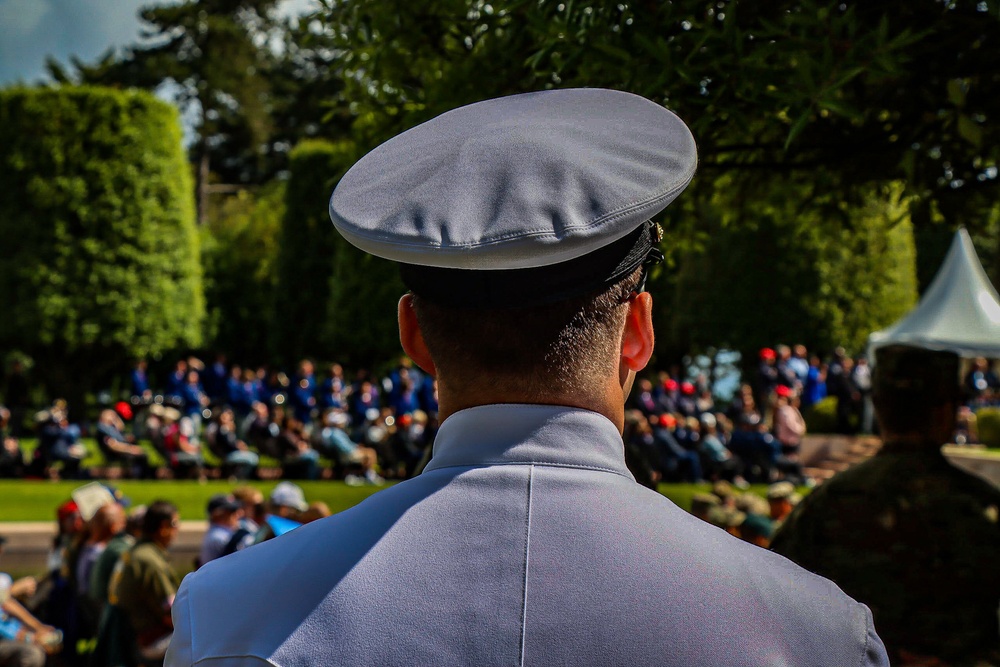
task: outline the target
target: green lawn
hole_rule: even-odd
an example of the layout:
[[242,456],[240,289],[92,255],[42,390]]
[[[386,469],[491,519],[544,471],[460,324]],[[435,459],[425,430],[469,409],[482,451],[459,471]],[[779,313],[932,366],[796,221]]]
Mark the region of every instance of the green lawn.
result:
[[[84,483],[77,481],[38,481],[0,480],[0,521],[54,521],[56,507],[69,498],[72,490]],[[234,485],[226,481],[210,481],[203,483],[192,481],[136,481],[123,480],[112,483],[136,504],[145,504],[158,499],[170,500],[179,506],[182,519],[197,520],[204,518],[204,509],[211,494],[230,492]],[[338,481],[318,481],[314,482],[298,482],[305,492],[308,501],[324,501],[334,513],[353,506],[380,489],[372,486],[352,487]],[[710,485],[674,484],[661,484],[659,490],[683,509],[689,509],[693,494],[710,490]],[[251,483],[267,495],[277,481]],[[764,485],[753,486],[752,491],[763,496],[766,490]]]
[[[77,481],[37,481],[1,480],[0,485],[0,521],[54,521],[56,508],[70,497],[71,491],[85,482]],[[215,480],[202,483],[194,481],[139,481],[121,480],[112,483],[135,504],[147,504],[158,499],[170,500],[179,507],[182,519],[191,520],[204,519],[207,501],[212,494],[229,492],[235,485],[223,480]],[[297,482],[304,490],[308,501],[324,501],[334,513],[353,506],[380,488],[368,486],[352,487],[338,481],[319,481],[315,482]],[[267,495],[278,481],[250,483]]]
[[[81,464],[85,469],[105,465],[105,461],[97,443],[94,438],[81,438],[79,442],[85,447],[88,453]],[[162,456],[148,440],[141,440],[137,444],[144,449],[152,466],[159,467],[167,465]],[[26,459],[30,460],[32,454],[37,446],[37,439],[31,438],[24,438],[19,441],[25,454]],[[202,455],[207,466],[214,467],[219,465],[219,459],[206,447],[202,447]],[[267,456],[261,455],[260,460],[260,467],[280,467],[280,462]],[[330,465],[329,461],[321,457],[320,461],[321,465]]]

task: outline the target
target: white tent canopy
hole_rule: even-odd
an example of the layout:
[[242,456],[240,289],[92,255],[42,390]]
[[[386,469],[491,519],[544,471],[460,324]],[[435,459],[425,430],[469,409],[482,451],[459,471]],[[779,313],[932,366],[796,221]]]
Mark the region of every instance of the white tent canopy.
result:
[[953,351],[964,357],[1000,357],[1000,298],[983,269],[967,231],[961,228],[956,234],[945,260],[931,284],[917,306],[902,319],[887,329],[872,333],[869,338],[869,356],[873,357],[876,348],[891,344],[906,344],[930,349]]

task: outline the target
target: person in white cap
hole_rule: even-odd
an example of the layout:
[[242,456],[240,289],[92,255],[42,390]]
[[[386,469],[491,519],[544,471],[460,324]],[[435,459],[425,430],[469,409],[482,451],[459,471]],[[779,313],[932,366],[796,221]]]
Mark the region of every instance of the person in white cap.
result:
[[634,378],[653,354],[652,298],[643,290],[649,267],[660,258],[658,226],[650,222],[692,179],[697,161],[694,139],[682,121],[661,106],[630,93],[580,88],[516,95],[455,109],[397,136],[368,154],[340,180],[330,203],[334,224],[347,240],[370,253],[398,262],[409,290],[397,308],[401,342],[410,359],[439,381],[440,426],[426,470],[350,509],[209,565],[185,580],[174,608],[177,629],[166,664],[389,665],[885,665],[885,654],[867,609],[842,593],[834,584],[706,524],[636,482],[625,465],[622,435],[625,402]]
[[268,508],[264,521],[254,536],[253,543],[257,544],[266,541],[283,534],[300,525],[299,515],[309,508],[302,488],[292,482],[282,481],[272,490],[267,504]]

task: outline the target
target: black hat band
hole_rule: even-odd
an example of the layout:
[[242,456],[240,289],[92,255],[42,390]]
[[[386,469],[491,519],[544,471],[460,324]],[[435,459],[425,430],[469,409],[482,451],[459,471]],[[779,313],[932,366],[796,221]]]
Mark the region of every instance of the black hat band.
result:
[[472,270],[400,264],[401,277],[408,289],[423,298],[444,306],[464,308],[500,308],[523,307],[557,302],[607,287],[621,280],[648,261],[656,262],[663,258],[655,244],[660,239],[655,224],[648,221],[624,237],[595,251],[569,261],[540,267],[500,270]]

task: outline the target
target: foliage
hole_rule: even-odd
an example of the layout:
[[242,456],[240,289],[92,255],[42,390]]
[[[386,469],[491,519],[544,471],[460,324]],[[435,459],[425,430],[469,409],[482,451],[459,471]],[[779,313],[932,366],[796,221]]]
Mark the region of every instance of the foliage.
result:
[[996,408],[982,408],[976,412],[976,424],[979,441],[990,448],[1000,448],[1000,409]]
[[198,163],[198,195],[199,221],[204,220],[211,170],[220,174],[224,182],[260,182],[261,171],[265,171],[265,146],[271,134],[270,80],[266,75],[270,65],[269,36],[276,28],[272,15],[278,0],[187,0],[182,2],[148,6],[140,10],[145,41],[119,53],[109,50],[98,63],[89,66],[74,58],[72,72],[53,60],[48,63],[49,73],[59,82],[78,81],[89,84],[136,87],[167,92],[175,98],[185,117],[196,119],[197,140],[193,144],[194,161]]
[[836,414],[837,404],[837,397],[830,396],[820,400],[803,413],[806,422],[807,432],[811,434],[837,433],[837,418]]
[[47,63],[50,76],[58,82],[76,81],[156,90],[174,97],[188,119],[195,119],[196,140],[192,146],[195,160],[209,159],[213,177],[225,183],[260,184],[287,171],[289,150],[303,139],[346,134],[351,119],[342,95],[341,69],[335,64],[339,56],[318,33],[318,23],[278,12],[279,0],[187,0],[144,7],[139,13],[144,25],[144,40],[120,52],[110,51],[92,65],[73,57],[68,67],[52,59]]
[[245,363],[262,364],[270,359],[270,329],[275,289],[275,268],[278,252],[278,238],[285,212],[285,182],[275,181],[255,193],[245,190],[221,199],[213,198],[206,226],[201,229],[203,263],[207,313],[205,341],[214,349],[224,351],[233,359]]
[[848,220],[845,231],[831,243],[829,235],[813,234],[820,248],[818,270],[819,297],[807,301],[808,320],[819,325],[819,350],[842,346],[856,353],[864,352],[869,333],[889,326],[904,316],[917,302],[914,241],[906,201],[901,198],[898,183],[873,190],[870,200],[852,209],[844,206],[842,210]]
[[145,357],[200,343],[201,322],[204,312],[198,242],[194,226],[190,176],[181,145],[180,129],[176,109],[148,94],[92,88],[12,89],[0,92],[0,141],[5,146],[0,161],[0,235],[7,240],[0,245],[0,293],[11,295],[0,323],[0,346],[19,349],[33,358],[49,390],[75,396],[102,381],[111,371],[124,369],[130,357]]
[[[827,0],[621,2],[541,0],[324,0],[316,15],[297,22],[276,20],[274,0],[188,0],[142,10],[152,40],[88,66],[75,60],[73,73],[52,62],[53,77],[148,87],[175,85],[200,119],[197,149],[223,181],[258,182],[284,171],[286,150],[303,137],[350,138],[358,153],[449,108],[500,95],[554,87],[600,86],[636,92],[673,109],[690,124],[699,143],[700,171],[688,192],[662,215],[668,226],[668,264],[656,270],[652,284],[658,306],[658,363],[674,361],[689,350],[735,343],[744,350],[793,336],[816,348],[844,344],[858,350],[868,332],[888,324],[912,298],[912,254],[916,252],[917,286],[927,286],[960,223],[968,226],[991,276],[1000,276],[997,192],[1000,149],[1000,72],[992,65],[1000,37],[1000,2],[939,0],[910,4]],[[362,260],[330,235],[289,234],[279,263],[275,351],[326,356],[383,344],[381,320],[368,322],[362,293],[387,301],[396,284],[360,279],[371,267],[347,270]],[[302,204],[293,217],[319,216],[340,168],[314,173],[317,182],[289,198]],[[346,252],[335,268],[317,258]],[[202,185],[208,182],[207,162],[198,165]],[[878,258],[883,250],[900,261]]]
[[[670,238],[680,256],[699,244],[690,199],[709,199],[723,187],[776,189],[816,177],[834,197],[815,198],[811,205],[828,221],[842,218],[844,206],[865,208],[874,186],[898,182],[918,233],[921,287],[937,267],[957,226],[964,223],[974,235],[991,239],[988,213],[995,208],[1000,150],[1000,76],[986,55],[996,52],[1000,35],[1000,4],[993,2],[862,3],[827,0],[783,0],[765,3],[679,1],[658,3],[445,0],[374,3],[328,0],[322,14],[331,52],[338,52],[345,83],[344,101],[357,119],[353,128],[362,145],[368,146],[449,108],[502,94],[555,87],[600,86],[636,92],[676,110],[690,125],[699,143],[700,171],[688,193],[666,215],[675,226]],[[753,199],[729,199],[737,220],[752,221],[757,214]],[[669,293],[676,283],[668,268],[661,277],[661,291]],[[924,234],[942,219],[946,234]],[[789,193],[799,202],[810,196],[807,188]]]
[[719,346],[740,351],[744,359],[756,359],[755,350],[781,342],[806,344],[810,349],[829,350],[839,345],[861,352],[870,332],[889,325],[908,311],[916,301],[913,240],[905,202],[895,186],[871,190],[871,199],[862,207],[840,204],[840,213],[834,220],[826,217],[838,195],[828,192],[822,171],[807,182],[762,183],[756,188],[741,187],[741,182],[723,178],[714,196],[697,210],[701,223],[700,250],[693,249],[679,261],[678,277],[667,306],[660,309],[661,346],[687,350]]
[[914,301],[912,225],[918,229],[921,277],[936,268],[959,222],[986,239],[993,238],[984,211],[993,209],[997,182],[997,124],[1000,76],[979,57],[996,49],[1000,9],[988,3],[922,3],[901,9],[893,4],[794,0],[756,4],[683,0],[669,3],[425,0],[410,4],[349,1],[324,3],[322,33],[343,72],[345,106],[353,113],[355,139],[367,147],[449,108],[498,95],[550,87],[602,86],[632,91],[674,108],[691,126],[700,146],[700,171],[688,193],[666,211],[669,264],[655,273],[652,285],[659,308],[658,363],[670,362],[693,347],[733,345],[744,351],[793,336],[820,349],[843,344],[860,351],[868,332],[889,324]]
[[330,283],[330,296],[328,312],[328,335],[336,359],[355,367],[372,369],[401,354],[397,318],[397,304],[402,294],[406,292],[394,263],[370,255],[356,248],[337,235],[333,276]]
[[246,168],[247,158],[277,125],[285,144],[353,124],[353,138],[365,148],[444,110],[489,97],[550,87],[601,86],[633,91],[675,109],[692,127],[701,147],[702,172],[811,171],[819,166],[834,172],[846,186],[891,180],[905,182],[915,207],[934,202],[951,225],[962,222],[977,230],[979,212],[992,207],[997,185],[999,75],[991,64],[1000,34],[1000,6],[994,1],[899,3],[828,0],[782,0],[766,3],[678,1],[633,3],[603,0],[577,2],[510,0],[323,1],[320,11],[302,21],[278,21],[274,0],[191,0],[142,9],[148,40],[91,66],[74,59],[73,71],[50,61],[50,73],[57,79],[155,87],[173,80],[182,101],[201,110],[201,138]]
[[351,124],[354,118],[351,112],[349,99],[344,96],[344,83],[338,62],[343,54],[331,48],[323,36],[316,19],[284,22],[276,36],[282,42],[269,53],[270,66],[266,73],[270,81],[271,134],[267,154],[266,173],[284,174],[288,167],[289,149],[308,139],[323,139],[351,136]]
[[1000,77],[984,55],[997,49],[1000,6],[988,2],[862,3],[825,0],[784,0],[766,3],[676,1],[664,3],[444,0],[375,3],[328,0],[322,14],[331,46],[340,48],[347,96],[363,126],[377,126],[386,135],[453,106],[501,94],[548,87],[601,86],[632,91],[668,105],[689,121],[701,147],[703,171],[804,170],[826,167],[853,183],[903,179],[917,195],[929,190],[955,210],[973,205],[972,193],[996,191],[998,89]]
[[330,278],[333,272],[337,233],[333,228],[327,210],[327,203],[336,183],[354,160],[354,147],[349,143],[333,144],[317,141],[305,141],[291,153],[290,174],[286,192],[286,211],[279,234],[279,247],[276,262],[277,280],[274,309],[272,352],[278,360],[289,362],[308,356],[332,359],[334,351],[325,335],[330,295]]
[[349,244],[335,231],[328,216],[326,203],[337,181],[356,158],[356,149],[349,141],[336,144],[319,141],[305,141],[292,152],[290,166],[291,175],[287,190],[287,210],[282,227],[278,255],[273,350],[276,356],[288,362],[307,356],[335,360],[349,365],[370,367],[396,355],[399,349],[395,305],[404,289],[392,264],[363,253]]

